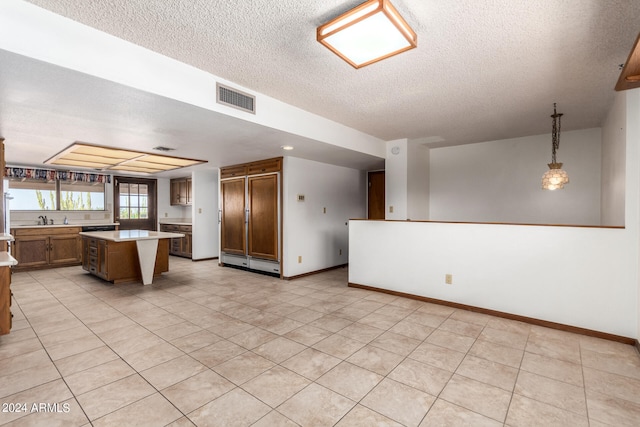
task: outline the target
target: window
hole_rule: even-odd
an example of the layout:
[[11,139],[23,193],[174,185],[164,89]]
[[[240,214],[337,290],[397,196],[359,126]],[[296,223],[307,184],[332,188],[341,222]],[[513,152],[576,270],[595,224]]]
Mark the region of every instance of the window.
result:
[[49,181],[33,179],[11,179],[9,182],[9,191],[13,199],[11,202],[11,210],[57,210],[56,181]]
[[149,193],[147,184],[135,183],[121,183],[119,187],[119,199],[120,219],[149,219],[148,202],[148,197]]
[[51,181],[31,179],[10,178],[9,183],[9,191],[13,199],[11,203],[11,210],[61,210],[66,211],[105,210],[105,183],[91,183],[79,181],[67,181],[55,180]]
[[105,210],[105,187],[104,183],[89,183],[77,181],[59,181],[60,185],[60,210]]

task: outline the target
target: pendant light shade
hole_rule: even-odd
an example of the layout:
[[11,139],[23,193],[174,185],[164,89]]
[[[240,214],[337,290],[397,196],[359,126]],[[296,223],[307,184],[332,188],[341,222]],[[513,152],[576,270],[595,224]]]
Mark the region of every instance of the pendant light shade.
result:
[[548,164],[549,170],[545,172],[542,178],[542,189],[549,190],[563,189],[565,184],[569,183],[569,177],[566,171],[562,169],[563,164],[556,161],[556,152],[559,148],[561,124],[561,118],[563,114],[556,112],[556,105],[554,102],[554,114],[550,116],[553,118],[552,131],[552,162]]
[[549,169],[542,177],[542,188],[548,190],[553,190],[565,188],[564,187],[565,184],[569,183],[569,177],[567,172],[562,169],[562,163],[548,163]]

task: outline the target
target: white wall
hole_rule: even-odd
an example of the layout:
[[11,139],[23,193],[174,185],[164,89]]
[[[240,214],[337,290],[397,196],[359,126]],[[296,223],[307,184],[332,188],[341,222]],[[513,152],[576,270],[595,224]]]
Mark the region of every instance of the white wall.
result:
[[640,89],[625,91],[626,117],[625,123],[626,149],[625,214],[625,229],[635,238],[633,247],[629,249],[629,255],[634,262],[630,263],[629,267],[634,275],[636,290],[635,298],[631,297],[636,303],[637,317],[636,324],[637,328],[636,339],[640,341],[640,217]]
[[[448,301],[630,337],[637,337],[637,280],[630,267],[638,265],[636,251],[629,251],[634,243],[632,234],[623,229],[477,224],[455,224],[419,222],[355,221],[350,222],[349,282]],[[453,274],[453,285],[445,285],[445,274]]]
[[[406,220],[408,216],[408,139],[400,139],[398,140],[389,141],[386,143],[385,180],[385,220]],[[397,154],[392,153],[395,147]]]
[[451,147],[433,148],[430,153],[430,219],[444,221],[600,225],[601,129],[596,129],[562,132],[560,146],[557,157],[569,174],[570,182],[563,190],[545,191],[541,189],[541,178],[551,160],[551,135],[549,134]]
[[423,145],[410,140],[408,144],[407,175],[407,219],[416,220],[425,220],[429,219],[429,203],[430,193],[429,186],[430,150]]
[[601,219],[602,225],[624,226],[625,222],[625,152],[626,130],[626,99],[625,92],[620,92],[616,94],[615,100],[602,128],[602,148]]
[[[366,174],[362,171],[286,156],[283,161],[283,220],[284,224],[283,237],[283,276],[290,277],[348,263],[349,244],[347,224],[350,218],[364,218],[366,214]],[[305,202],[297,202],[297,195],[305,195]],[[302,263],[298,263],[298,256],[302,256]]]
[[191,206],[192,226],[193,233],[192,238],[192,259],[197,260],[219,257],[218,193],[218,169],[213,170],[200,170],[192,172],[192,193],[193,205]]

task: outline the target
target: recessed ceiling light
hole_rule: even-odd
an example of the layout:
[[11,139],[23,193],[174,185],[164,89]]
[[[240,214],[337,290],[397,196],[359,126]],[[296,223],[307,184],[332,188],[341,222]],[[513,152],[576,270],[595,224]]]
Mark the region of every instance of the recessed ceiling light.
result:
[[281,149],[289,151],[294,149],[294,147],[293,146],[283,145],[285,146],[281,146]]

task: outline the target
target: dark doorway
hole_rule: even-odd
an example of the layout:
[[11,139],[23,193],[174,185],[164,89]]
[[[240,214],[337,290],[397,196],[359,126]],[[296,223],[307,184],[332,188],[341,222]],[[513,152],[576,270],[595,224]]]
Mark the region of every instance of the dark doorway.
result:
[[115,221],[120,223],[119,229],[124,230],[138,229],[147,230],[156,230],[157,226],[157,198],[156,185],[157,181],[153,179],[137,178],[117,176],[114,179],[114,203]]
[[385,219],[385,171],[368,172],[368,219]]

